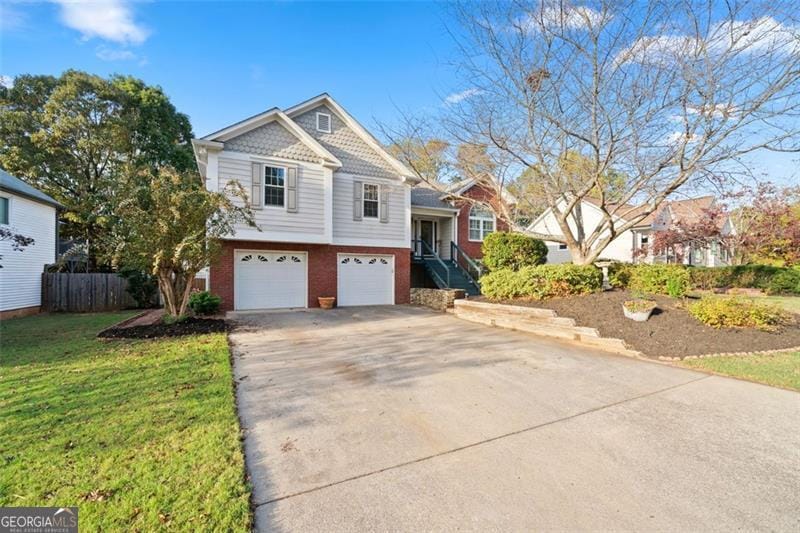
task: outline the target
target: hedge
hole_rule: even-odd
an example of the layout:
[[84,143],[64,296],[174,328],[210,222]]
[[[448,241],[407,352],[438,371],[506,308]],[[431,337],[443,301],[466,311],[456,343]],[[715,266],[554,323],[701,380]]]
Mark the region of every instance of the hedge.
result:
[[490,270],[498,270],[506,268],[517,270],[524,267],[544,264],[547,259],[548,248],[543,241],[520,233],[496,232],[488,235],[484,240],[482,246],[482,262]]
[[539,299],[591,293],[600,290],[602,283],[602,271],[591,265],[580,266],[568,264],[544,265],[524,267],[517,271],[507,268],[490,272],[481,278],[481,288],[483,295],[491,299],[513,299],[518,298]]
[[764,265],[748,265],[717,267],[697,267],[680,265],[613,263],[609,268],[609,283],[616,288],[627,288],[644,292],[669,294],[667,283],[671,284],[674,293],[680,292],[679,288],[686,282],[686,289],[697,289],[706,290],[736,288],[754,288],[763,290],[769,294],[800,294],[800,267],[789,268]]
[[689,305],[687,311],[696,319],[712,327],[719,328],[723,327],[754,328],[769,331],[774,330],[788,320],[788,313],[775,305],[756,302],[750,300],[733,297],[712,297],[705,297],[698,301]]

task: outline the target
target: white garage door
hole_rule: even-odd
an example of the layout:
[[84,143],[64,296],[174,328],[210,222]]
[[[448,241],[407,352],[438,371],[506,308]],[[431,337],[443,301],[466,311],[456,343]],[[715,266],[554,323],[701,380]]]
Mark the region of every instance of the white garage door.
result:
[[379,305],[394,304],[394,256],[339,254],[338,259],[338,306]]
[[307,307],[307,257],[305,253],[292,252],[236,251],[235,258],[235,309],[240,310],[300,307]]

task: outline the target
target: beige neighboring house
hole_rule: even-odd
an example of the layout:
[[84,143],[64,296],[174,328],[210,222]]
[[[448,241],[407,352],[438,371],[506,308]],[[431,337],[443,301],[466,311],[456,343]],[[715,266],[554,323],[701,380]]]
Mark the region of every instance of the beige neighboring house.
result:
[[0,319],[10,318],[38,313],[41,305],[41,283],[44,266],[55,262],[57,241],[57,211],[60,206],[54,199],[17,178],[0,169],[0,226],[20,234],[34,239],[34,243],[20,251],[14,250],[10,241],[0,241],[0,255],[2,255],[0,273]]
[[[637,253],[638,250],[647,250],[652,244],[653,234],[658,231],[663,231],[675,226],[680,222],[691,223],[699,219],[705,211],[713,206],[715,201],[713,195],[683,200],[666,201],[659,209],[616,237],[601,254],[601,258],[625,262],[664,263],[677,261],[674,256],[646,254]],[[690,253],[686,253],[681,259],[684,264],[708,266],[718,266],[728,264],[729,258],[726,250],[715,241],[704,247],[693,247]],[[590,233],[603,219],[603,214],[599,206],[599,202],[592,198],[584,198],[580,203],[581,220],[585,232]],[[526,229],[532,233],[559,235],[563,234],[550,207],[549,208]],[[619,226],[634,218],[646,209],[646,205],[618,204],[607,204],[607,209]],[[571,256],[565,244],[552,241],[545,241],[548,248],[548,264],[571,263]],[[578,223],[573,216],[568,222],[574,235],[578,227]],[[732,231],[730,223],[727,219],[724,223],[723,233]]]

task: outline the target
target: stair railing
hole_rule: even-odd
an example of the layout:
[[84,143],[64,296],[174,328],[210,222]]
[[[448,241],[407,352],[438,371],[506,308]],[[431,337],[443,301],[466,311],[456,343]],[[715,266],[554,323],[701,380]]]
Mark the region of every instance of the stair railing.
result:
[[[480,287],[479,280],[483,272],[483,268],[462,249],[455,242],[451,241],[451,257],[453,261],[458,267],[476,287]],[[466,263],[466,267],[461,263]]]
[[442,284],[447,288],[450,288],[450,271],[448,267],[444,262],[428,243],[423,240],[414,240],[415,250],[417,243],[420,247],[422,257],[432,256],[442,267],[445,274],[445,279],[433,268],[429,268],[429,273],[433,276]]

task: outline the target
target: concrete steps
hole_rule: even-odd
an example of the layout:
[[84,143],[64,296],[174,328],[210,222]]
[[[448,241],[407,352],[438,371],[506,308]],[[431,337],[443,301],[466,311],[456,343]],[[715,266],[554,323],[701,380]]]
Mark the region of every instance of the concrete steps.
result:
[[548,309],[500,304],[465,299],[455,301],[453,312],[456,317],[469,321],[563,340],[606,351],[631,356],[641,356],[639,352],[631,349],[620,339],[601,337],[597,329],[578,326],[572,318],[558,317],[554,311]]

